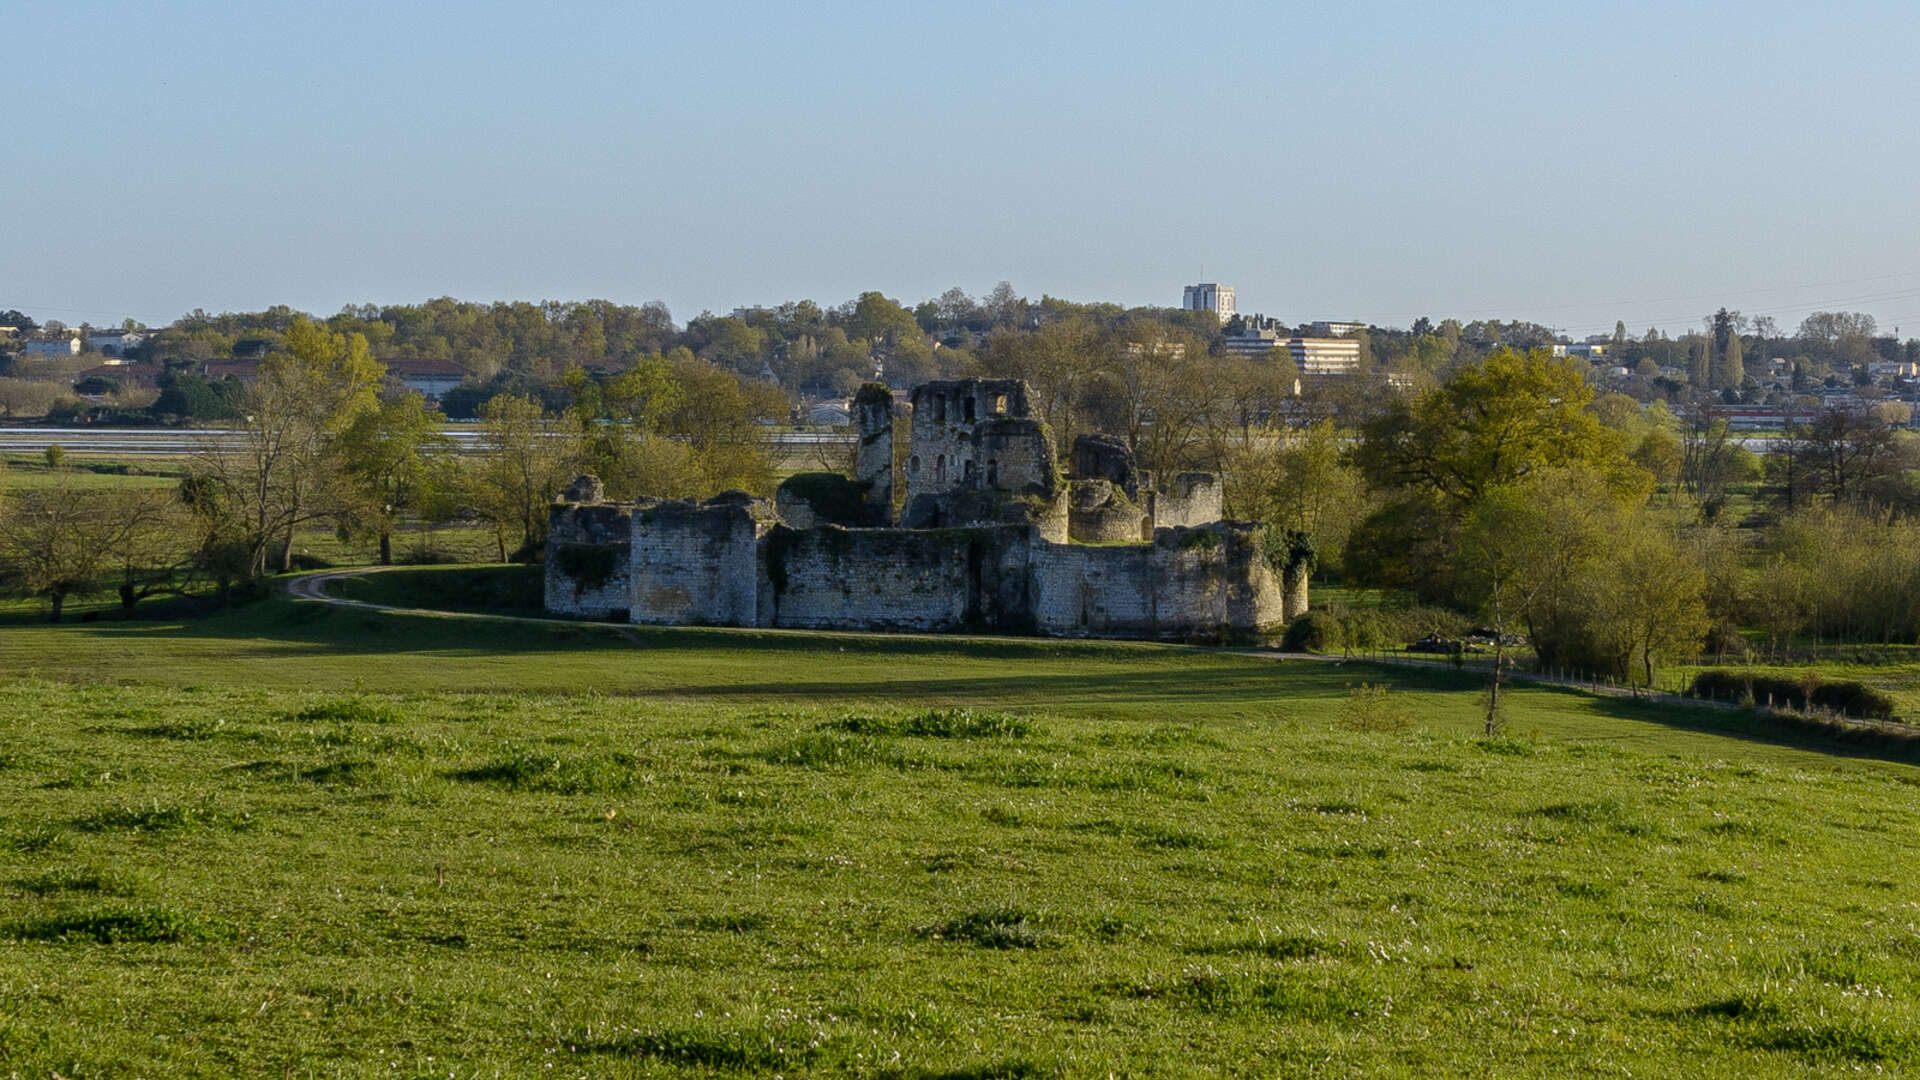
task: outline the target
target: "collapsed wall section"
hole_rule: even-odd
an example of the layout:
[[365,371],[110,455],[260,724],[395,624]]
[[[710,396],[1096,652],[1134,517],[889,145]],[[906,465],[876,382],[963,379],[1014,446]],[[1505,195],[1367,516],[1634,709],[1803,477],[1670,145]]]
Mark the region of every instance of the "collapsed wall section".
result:
[[545,608],[550,613],[584,619],[626,619],[630,603],[630,571],[631,507],[621,504],[556,502],[550,509],[548,548],[543,582]]
[[762,626],[759,604],[760,540],[775,520],[765,501],[734,491],[698,504],[683,501],[642,503],[633,512],[631,559],[631,620],[640,624]]
[[1158,529],[1152,544],[1108,546],[1036,543],[1032,556],[1036,628],[1042,633],[1064,636],[1151,638],[1170,640],[1227,640],[1249,638],[1282,622],[1284,602],[1280,585],[1264,559],[1254,528],[1221,523],[1199,528]]
[[1152,492],[1150,506],[1153,523],[1156,528],[1179,527],[1195,527],[1219,521],[1224,518],[1224,496],[1219,474],[1203,472],[1184,472],[1174,475],[1170,482]]

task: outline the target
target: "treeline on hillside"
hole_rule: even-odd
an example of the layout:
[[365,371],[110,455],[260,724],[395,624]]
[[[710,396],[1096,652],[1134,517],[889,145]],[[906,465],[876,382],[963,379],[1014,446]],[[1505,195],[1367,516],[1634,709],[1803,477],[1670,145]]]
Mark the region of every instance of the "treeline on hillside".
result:
[[[1808,639],[1911,643],[1920,638],[1920,550],[1910,534],[1920,505],[1920,443],[1869,395],[1803,402],[1811,419],[1755,447],[1691,398],[1684,412],[1610,384],[1593,363],[1505,345],[1540,340],[1545,328],[1515,323],[1444,324],[1362,332],[1363,369],[1350,378],[1300,378],[1283,351],[1251,358],[1227,354],[1210,315],[1021,299],[1005,288],[979,303],[956,291],[910,310],[873,292],[829,311],[801,302],[674,326],[663,310],[589,305],[463,305],[443,300],[411,309],[359,309],[319,322],[297,314],[195,317],[150,339],[161,352],[198,333],[206,347],[258,351],[257,381],[226,384],[242,439],[201,455],[167,510],[189,553],[168,564],[230,586],[291,565],[293,530],[322,524],[389,545],[399,520],[484,522],[500,557],[537,555],[550,498],[576,471],[598,472],[613,496],[702,496],[733,487],[765,494],[774,482],[765,425],[788,414],[790,387],[912,371],[930,355],[940,372],[1024,378],[1063,448],[1086,430],[1121,434],[1148,469],[1214,468],[1226,472],[1229,512],[1282,536],[1310,535],[1323,577],[1372,587],[1525,638],[1537,663],[1648,680],[1662,657],[1753,649],[1771,655]],[[469,384],[484,436],[477,454],[445,454],[437,415],[381,377],[382,353],[436,338],[500,358],[488,384]],[[1747,358],[1789,339],[1817,365],[1880,352],[1865,317],[1812,318],[1792,340],[1728,313],[1708,319],[1706,369]],[[15,587],[53,597],[107,573],[100,565],[32,568],[22,552],[58,549],[30,531],[67,518],[25,511],[52,493],[16,497],[8,517]]]
[[1774,659],[1795,642],[1920,643],[1920,438],[1862,409],[1829,409],[1754,454],[1717,419],[1682,424],[1663,408],[1645,409],[1619,394],[1595,394],[1578,364],[1536,352],[1497,351],[1423,392],[1398,398],[1355,426],[1322,425],[1287,434],[1258,471],[1242,470],[1228,487],[1236,512],[1317,533],[1323,572],[1466,617],[1525,640],[1537,665],[1651,682],[1660,659],[1701,654]]
[[243,414],[230,433],[193,455],[176,490],[100,490],[67,471],[0,501],[0,583],[17,593],[46,597],[56,621],[67,597],[114,589],[127,612],[147,596],[211,590],[223,598],[269,574],[294,568],[297,530],[329,527],[343,538],[377,543],[381,562],[393,560],[393,538],[404,522],[475,522],[488,528],[500,559],[538,557],[554,495],[582,470],[601,474],[612,496],[704,497],[734,487],[766,494],[775,478],[764,422],[786,410],[778,391],[694,359],[648,361],[601,383],[576,375],[567,383],[576,405],[556,413],[534,398],[504,393],[485,402],[476,445],[459,455],[420,394],[383,392],[383,369],[364,338],[295,317],[241,399]]
[[[1004,281],[983,298],[957,288],[910,306],[872,290],[832,307],[805,300],[698,315],[680,326],[660,303],[629,305],[602,300],[474,303],[444,297],[418,304],[350,306],[323,321],[328,331],[365,338],[372,356],[383,363],[444,362],[465,375],[463,385],[442,397],[441,407],[455,418],[477,416],[486,399],[501,394],[537,397],[552,410],[570,406],[562,381],[576,369],[597,380],[655,358],[678,364],[696,358],[746,378],[770,380],[795,401],[842,397],[876,377],[900,390],[934,377],[1015,371],[1048,388],[1049,417],[1065,438],[1081,417],[1111,428],[1138,414],[1154,365],[1123,371],[1145,345],[1181,346],[1143,354],[1152,361],[1185,363],[1185,374],[1211,383],[1230,360],[1223,342],[1255,323],[1249,316],[1219,324],[1210,313],[1023,297]],[[1920,342],[1883,335],[1870,315],[1815,311],[1788,333],[1771,318],[1720,309],[1687,333],[1615,331],[1570,347],[1591,354],[1596,382],[1643,403],[1659,400],[1691,411],[1706,403],[1818,408],[1834,390],[1897,402],[1899,373],[1876,372],[1873,365],[1920,362]],[[238,415],[241,381],[220,372],[223,362],[254,360],[284,346],[287,329],[303,314],[282,306],[254,313],[193,313],[148,332],[123,354],[163,370],[159,394],[117,384],[112,373],[95,372],[82,387],[69,377],[97,363],[97,354],[25,361],[0,350],[0,417],[103,410],[117,419],[222,419]],[[1356,377],[1305,384],[1306,412],[1362,418],[1388,387],[1416,392],[1500,349],[1551,348],[1565,339],[1543,325],[1522,321],[1421,319],[1406,328],[1371,326],[1350,332],[1361,357]],[[1271,381],[1292,381],[1284,351],[1258,358]],[[27,335],[67,334],[69,328],[14,313]],[[1184,398],[1157,401],[1152,414],[1178,418]],[[1311,336],[1315,328],[1262,321],[1260,327]],[[1169,459],[1194,452],[1187,439],[1173,439],[1178,454],[1148,453]],[[1218,430],[1197,442],[1218,457]]]

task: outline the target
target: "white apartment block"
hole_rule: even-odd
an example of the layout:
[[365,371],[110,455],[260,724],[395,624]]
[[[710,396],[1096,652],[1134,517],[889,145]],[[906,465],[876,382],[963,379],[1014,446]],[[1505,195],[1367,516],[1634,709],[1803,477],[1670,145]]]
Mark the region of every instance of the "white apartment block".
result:
[[1312,328],[1318,335],[1337,337],[1349,335],[1367,329],[1367,324],[1356,322],[1317,321],[1312,324]]
[[1286,336],[1274,329],[1262,327],[1250,327],[1237,334],[1231,334],[1222,338],[1222,347],[1228,354],[1251,357],[1261,357],[1276,349],[1284,350],[1292,357],[1300,376],[1343,376],[1357,373],[1360,365],[1360,343],[1357,339],[1338,337],[1308,337]]
[[1232,286],[1215,283],[1203,283],[1184,287],[1182,309],[1194,311],[1213,311],[1223,323],[1233,318],[1236,313],[1234,290]]

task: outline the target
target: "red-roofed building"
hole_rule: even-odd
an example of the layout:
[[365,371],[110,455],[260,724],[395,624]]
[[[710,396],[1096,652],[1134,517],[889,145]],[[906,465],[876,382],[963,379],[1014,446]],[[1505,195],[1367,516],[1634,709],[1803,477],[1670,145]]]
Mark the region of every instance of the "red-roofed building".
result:
[[469,373],[463,368],[449,360],[416,357],[386,360],[388,375],[402,383],[406,388],[420,393],[430,402],[436,402],[440,396],[468,379]]

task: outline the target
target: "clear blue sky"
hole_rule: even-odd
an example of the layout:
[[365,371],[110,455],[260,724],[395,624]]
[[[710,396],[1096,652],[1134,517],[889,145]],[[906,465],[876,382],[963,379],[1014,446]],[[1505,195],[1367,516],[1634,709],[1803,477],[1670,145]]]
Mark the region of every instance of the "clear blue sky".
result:
[[830,305],[875,287],[910,304],[957,284],[978,295],[1005,278],[1025,295],[1174,305],[1188,281],[1233,283],[1243,307],[1294,320],[1355,317],[1403,326],[1419,315],[1529,318],[1579,334],[1654,324],[1678,331],[1721,304],[1795,324],[1814,307],[1859,309],[1920,336],[1920,6],[1894,0],[1719,3],[1064,3],[152,4],[41,1],[10,13],[0,92],[12,125],[0,169],[0,305],[72,322],[167,321],[190,309],[249,310],[280,302],[328,314],[346,303],[432,298],[665,300],[680,322],[702,310],[807,297]]

